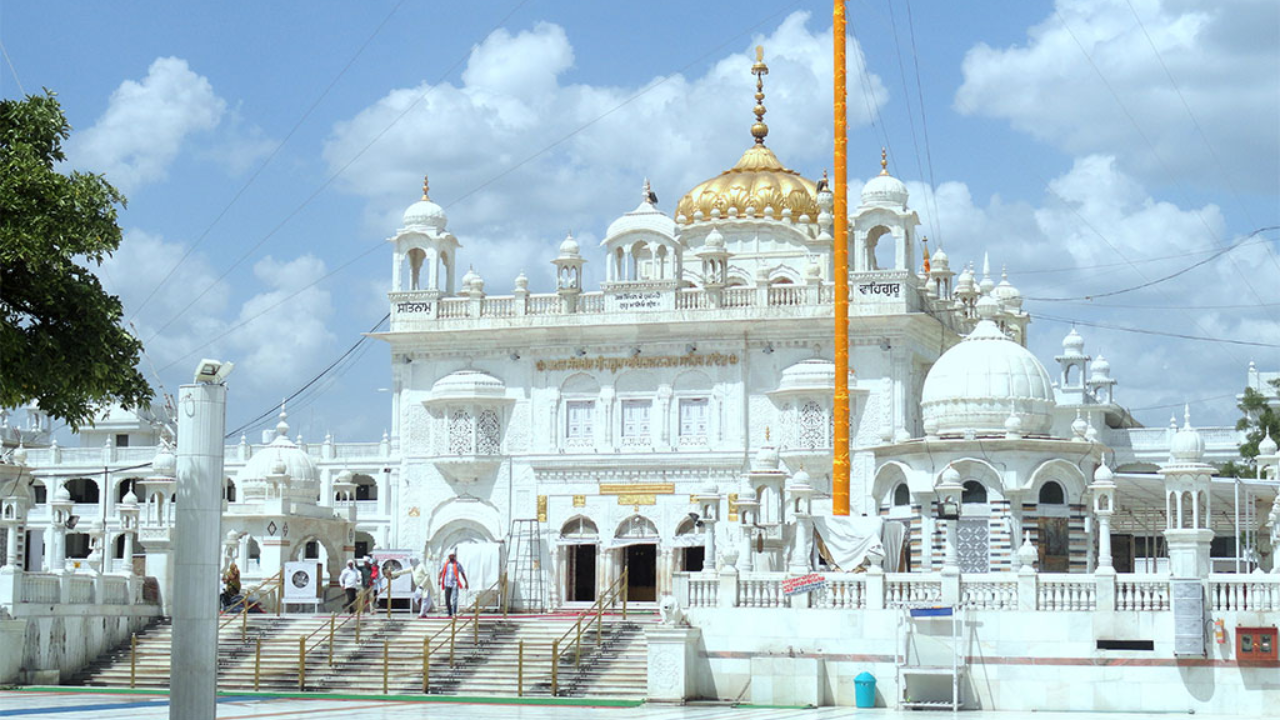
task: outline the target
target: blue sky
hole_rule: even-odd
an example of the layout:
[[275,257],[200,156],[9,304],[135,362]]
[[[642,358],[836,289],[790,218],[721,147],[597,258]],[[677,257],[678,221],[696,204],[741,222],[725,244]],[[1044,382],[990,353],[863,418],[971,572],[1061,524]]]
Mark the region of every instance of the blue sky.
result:
[[[551,289],[550,258],[567,230],[592,248],[612,218],[634,207],[643,177],[649,177],[667,212],[688,188],[730,166],[750,141],[751,47],[766,46],[769,143],[786,164],[813,178],[830,165],[830,4],[817,2],[579,3],[541,1],[404,2],[110,3],[6,2],[0,9],[0,37],[13,67],[0,67],[0,90],[6,98],[48,87],[58,93],[75,131],[67,149],[72,166],[106,173],[131,199],[121,218],[127,240],[101,273],[107,288],[121,295],[163,386],[172,393],[202,356],[235,359],[228,427],[253,419],[334,361],[385,313],[391,262],[386,240],[426,174],[463,247],[462,264],[476,267],[491,293],[507,294],[518,271],[528,272],[534,291]],[[1166,423],[1173,405],[1192,400],[1196,424],[1229,423],[1247,363],[1280,370],[1280,232],[1244,237],[1280,219],[1280,5],[1269,1],[1068,0],[988,4],[851,0],[850,173],[855,184],[876,172],[880,146],[890,146],[890,171],[907,181],[929,237],[943,241],[955,265],[989,256],[1029,298],[1075,298],[1129,288],[1212,258],[1199,268],[1144,290],[1094,300],[1032,301],[1032,348],[1050,367],[1070,320],[1256,343],[1255,347],[1081,326],[1089,352],[1106,354],[1120,383],[1116,396],[1149,425]],[[381,343],[366,343],[338,374],[295,402],[290,423],[308,439],[374,440],[389,423],[388,352]],[[1243,240],[1242,246],[1214,259],[1214,250]],[[598,281],[598,262],[587,265],[588,285]]]

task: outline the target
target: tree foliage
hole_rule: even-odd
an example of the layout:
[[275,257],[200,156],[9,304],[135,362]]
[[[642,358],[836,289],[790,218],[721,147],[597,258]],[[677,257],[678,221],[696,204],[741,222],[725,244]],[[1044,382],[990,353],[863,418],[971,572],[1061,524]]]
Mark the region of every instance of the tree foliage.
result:
[[119,299],[105,291],[88,265],[99,265],[117,249],[122,238],[116,212],[126,199],[100,175],[74,171],[64,174],[56,166],[65,159],[61,144],[70,136],[70,127],[53,92],[0,102],[0,407],[16,407],[35,401],[43,411],[76,427],[92,419],[95,408],[114,401],[133,408],[147,403],[153,392],[136,366],[143,345],[121,326],[122,306]]
[[[1236,430],[1246,432],[1245,440],[1240,446],[1241,461],[1227,463],[1219,473],[1231,477],[1254,477],[1256,470],[1256,458],[1259,453],[1258,445],[1268,433],[1273,440],[1280,442],[1280,414],[1269,404],[1267,395],[1251,387],[1246,387],[1238,405],[1243,415],[1237,422]],[[1280,380],[1270,380],[1269,384],[1280,394]]]

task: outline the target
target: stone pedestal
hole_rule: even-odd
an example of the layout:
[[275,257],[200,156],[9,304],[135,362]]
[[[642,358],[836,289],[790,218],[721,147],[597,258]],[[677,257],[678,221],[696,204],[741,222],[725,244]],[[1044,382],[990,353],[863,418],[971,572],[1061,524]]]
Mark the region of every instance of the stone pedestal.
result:
[[866,606],[868,610],[883,610],[885,605],[885,575],[883,569],[878,566],[871,566],[866,573]]
[[701,630],[697,628],[659,626],[646,629],[648,670],[647,683],[647,700],[654,702],[683,702],[696,694],[696,679],[695,666],[697,658],[697,647],[701,637]]
[[1096,597],[1096,611],[1100,613],[1105,612],[1114,612],[1116,608],[1116,572],[1114,568],[1109,566],[1102,566],[1095,573]]
[[719,571],[718,606],[723,608],[736,607],[738,603],[738,572],[735,567],[727,565]]
[[1210,545],[1214,535],[1213,531],[1208,529],[1166,529],[1164,533],[1168,548],[1171,575],[1175,578],[1207,578],[1210,571]]
[[1017,588],[1018,600],[1018,610],[1033,611],[1037,609],[1037,577],[1035,569],[1025,564],[1018,572]]
[[945,606],[959,605],[961,588],[960,573],[958,567],[948,565],[943,568],[941,572],[941,604]]
[[13,566],[7,565],[0,569],[0,607],[7,606],[10,610],[14,604],[22,602],[22,579],[23,571]]

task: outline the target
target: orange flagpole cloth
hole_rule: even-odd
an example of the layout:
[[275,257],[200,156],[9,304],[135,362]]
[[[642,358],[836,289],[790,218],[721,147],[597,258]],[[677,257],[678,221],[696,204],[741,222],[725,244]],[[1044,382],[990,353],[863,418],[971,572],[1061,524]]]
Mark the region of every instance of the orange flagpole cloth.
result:
[[833,17],[834,67],[834,212],[834,265],[835,297],[834,301],[835,331],[834,449],[833,464],[833,514],[839,516],[850,515],[850,442],[848,304],[848,220],[846,30],[845,0],[834,0]]

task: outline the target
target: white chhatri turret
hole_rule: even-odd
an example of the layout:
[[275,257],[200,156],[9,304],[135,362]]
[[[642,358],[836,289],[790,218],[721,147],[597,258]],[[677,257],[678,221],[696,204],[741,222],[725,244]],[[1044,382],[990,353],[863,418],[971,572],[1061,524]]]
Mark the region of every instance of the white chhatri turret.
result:
[[1164,477],[1167,521],[1164,533],[1168,547],[1171,572],[1175,578],[1205,578],[1210,571],[1209,551],[1214,532],[1211,528],[1211,476],[1217,473],[1214,467],[1203,462],[1205,447],[1204,438],[1190,425],[1190,413],[1188,405],[1184,410],[1184,426],[1174,434],[1171,442],[1169,463],[1161,467],[1159,472]]
[[407,208],[403,217],[404,225],[389,241],[395,244],[392,284],[392,292],[426,291],[437,295],[454,293],[454,271],[457,251],[461,246],[457,239],[447,231],[447,218],[442,208],[430,200],[428,180],[424,177],[422,198]]
[[[862,191],[861,202],[850,218],[850,240],[852,248],[852,272],[870,272],[880,270],[914,270],[915,229],[920,223],[917,213],[907,207],[908,193],[904,184],[887,172],[887,154],[882,148],[881,173],[867,182]],[[892,267],[879,267],[876,250],[880,242],[891,242],[894,248]]]

